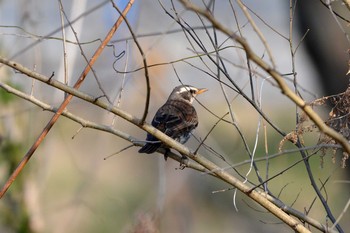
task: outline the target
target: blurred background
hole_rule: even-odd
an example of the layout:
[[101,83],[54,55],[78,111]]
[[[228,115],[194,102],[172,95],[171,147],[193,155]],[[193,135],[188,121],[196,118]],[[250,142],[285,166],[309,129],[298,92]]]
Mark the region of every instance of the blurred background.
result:
[[[156,153],[151,155],[139,154],[137,146],[117,153],[132,144],[109,133],[86,128],[68,119],[61,117],[0,203],[0,232],[212,232],[291,232],[290,228],[239,192],[235,195],[228,185],[208,175],[188,169],[178,170],[179,164],[172,160],[164,161],[163,156]],[[195,104],[199,117],[199,126],[187,146],[195,151],[199,144],[198,140],[205,138],[219,118],[231,111],[225,119],[232,122],[232,116],[243,133],[250,151],[263,160],[257,163],[262,178],[274,175],[301,159],[299,152],[283,154],[267,162],[266,157],[278,153],[279,142],[284,138],[261,118],[254,107],[233,88],[223,87],[210,75],[216,68],[194,43],[175,21],[177,12],[181,22],[192,28],[205,47],[212,51],[210,38],[215,34],[208,22],[204,20],[209,32],[205,31],[198,16],[185,10],[178,1],[135,1],[127,18],[147,58],[152,89],[148,123],[166,99],[173,88],[182,83],[209,88],[208,92],[200,96]],[[293,21],[293,47],[298,49],[294,56],[297,81],[301,95],[307,101],[344,91],[347,87],[348,51],[349,43],[329,10],[317,0],[309,0],[296,3]],[[59,1],[19,0],[0,0],[0,56],[13,60],[48,77],[54,72],[54,79],[64,82],[65,69]],[[138,117],[142,117],[145,102],[146,86],[142,58],[124,22],[93,68],[101,87],[90,72],[80,90],[97,97],[106,92],[115,105]],[[45,126],[53,114],[2,90],[0,95],[0,180],[2,185]],[[271,49],[277,70],[283,74],[292,74],[292,59],[289,42],[289,2],[273,0],[262,1],[244,1]],[[119,15],[110,2],[85,0],[73,1],[62,0],[63,8],[75,31],[86,57],[90,58]],[[235,125],[220,121],[204,143],[208,146],[198,149],[201,154],[237,175],[229,166],[236,165],[239,173],[247,176],[250,182],[258,183],[255,172],[251,172],[248,153]],[[310,210],[309,215],[324,224],[331,225],[321,204],[311,186],[303,162],[269,182],[269,189],[285,203],[302,212]],[[256,95],[263,111],[274,124],[287,134],[296,128],[296,107],[281,92],[266,74],[251,64]],[[313,173],[320,187],[325,184],[323,192],[336,218],[349,200],[348,168],[340,168],[341,154],[333,160],[330,155],[323,157],[316,155],[310,158]],[[269,61],[266,48],[235,2],[212,1],[215,6],[215,17],[228,28],[244,36],[258,55]],[[0,65],[0,82],[6,83],[56,108],[63,101],[64,93]],[[113,127],[143,141],[147,133],[107,111],[73,97],[67,110],[87,120]],[[216,32],[228,74],[248,97],[253,99],[245,55],[237,44]],[[68,85],[73,85],[86,65],[73,32],[69,26],[65,28],[65,38],[73,43],[66,43]],[[318,143],[318,133],[312,132],[303,138],[307,147]],[[344,230],[350,228],[348,210],[340,222]],[[323,106],[317,109],[325,119],[330,110]],[[342,5],[333,5],[336,12],[350,12]],[[128,1],[114,1],[121,10]],[[282,149],[297,149],[290,143],[285,143]],[[286,81],[293,87],[292,75],[286,75]],[[202,1],[192,1],[202,6]],[[222,80],[231,85],[223,75]]]

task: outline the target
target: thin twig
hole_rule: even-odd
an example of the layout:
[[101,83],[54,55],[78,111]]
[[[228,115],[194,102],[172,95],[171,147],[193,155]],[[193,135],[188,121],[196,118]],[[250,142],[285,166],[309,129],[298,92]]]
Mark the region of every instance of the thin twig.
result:
[[[80,41],[78,37],[77,33],[69,19],[64,10],[62,12],[70,27],[77,42],[77,44],[80,50],[81,54],[89,67],[90,63],[89,60],[85,54],[84,50],[83,50],[82,46],[79,41]],[[103,94],[104,97],[112,104],[109,97],[103,88],[101,83],[100,82],[94,69],[91,64],[91,66],[89,68],[93,75],[100,90]],[[109,41],[105,44],[105,39],[101,44],[100,46],[103,46],[103,48],[107,45]]]
[[325,3],[325,4],[329,10],[334,20],[337,24],[339,28],[343,33],[345,37],[346,38],[348,43],[350,44],[350,40],[349,35],[339,21],[338,18],[334,12],[331,5],[331,1],[330,0],[326,0]]
[[[137,126],[156,137],[166,145],[176,150],[180,153],[185,155],[198,163],[206,169],[210,171],[214,171],[213,175],[217,176],[218,178],[235,187],[268,210],[271,213],[279,218],[294,229],[301,232],[309,232],[301,223],[292,218],[273,203],[266,199],[266,196],[254,191],[249,192],[250,188],[248,185],[244,184],[238,179],[222,169],[217,165],[199,154],[194,155],[187,147],[174,140],[152,126],[146,123],[142,123],[141,119],[139,119],[128,113],[118,108],[114,107],[110,109],[110,111],[133,124]],[[67,86],[60,82],[36,73],[26,68],[15,62],[9,61],[0,57],[0,62],[15,69],[20,72],[42,81],[51,85],[55,85],[57,88],[62,89],[70,94],[94,104],[104,109],[109,109],[110,105],[99,98],[85,94],[73,88]]]
[[194,5],[186,0],[180,0],[184,5],[185,7],[202,15],[206,17],[214,26],[240,44],[241,44],[249,56],[248,55],[249,59],[256,63],[256,64],[274,78],[274,79],[280,88],[283,94],[299,106],[318,127],[323,133],[332,138],[340,144],[346,152],[350,154],[350,145],[347,140],[342,135],[326,125],[319,115],[303,100],[290,89],[286,83],[281,75],[258,56],[254,53],[247,41],[243,38],[239,37],[219,22],[210,14],[206,11]]
[[149,76],[147,61],[145,53],[144,53],[142,48],[136,37],[134,32],[133,31],[131,26],[128,21],[119,9],[115,4],[113,0],[111,0],[111,2],[113,6],[119,13],[124,20],[127,26],[140,53],[142,57],[144,68],[145,66],[144,72],[145,70],[146,88],[147,92],[146,94],[146,98],[144,110],[142,118],[141,118],[143,123],[146,119],[148,113],[150,101],[150,97],[151,91]]
[[[127,74],[125,73],[124,72],[122,79],[119,90],[118,89],[115,98],[113,99],[113,103],[118,107],[120,107],[123,93],[125,86],[125,82]],[[125,60],[124,71],[126,71],[128,66],[129,60],[129,44],[127,40],[125,46],[126,47],[125,52],[122,54],[125,54]],[[110,123],[114,126],[116,122],[117,117],[116,114],[113,118],[112,123]],[[116,72],[116,70],[113,65],[113,68]],[[117,61],[113,62],[116,63],[116,62]],[[115,103],[116,101],[116,105]],[[118,60],[118,57],[117,58]]]
[[[114,135],[131,143],[132,143],[132,146],[143,146],[145,143],[140,143],[137,139],[126,133],[122,131],[113,128],[107,125],[99,124],[82,118],[66,110],[62,112],[62,116],[63,116],[81,125],[81,128],[78,130],[85,128],[89,128],[97,130],[108,133]],[[23,99],[32,103],[41,108],[45,111],[49,111],[55,113],[58,109],[53,107],[48,104],[41,101],[32,96],[26,94],[6,84],[0,82],[0,87],[8,92],[13,94]],[[183,162],[184,162],[186,167],[196,170],[200,172],[208,172],[205,168],[199,164],[188,160],[184,161],[182,160],[182,156],[180,156],[174,153],[170,152],[169,157],[179,162]],[[209,174],[212,175],[215,177],[215,174]]]
[[[19,72],[29,76],[63,91],[73,95],[78,98],[82,99],[95,105],[103,109],[108,110],[129,122],[136,125],[146,131],[154,135],[168,145],[182,153],[184,153],[199,163],[193,163],[196,170],[201,171],[214,176],[238,188],[243,192],[259,203],[267,198],[267,199],[275,204],[279,208],[287,213],[302,219],[310,224],[323,231],[331,232],[323,225],[318,222],[287,206],[277,199],[269,195],[264,192],[262,193],[258,190],[251,192],[244,191],[250,188],[248,186],[243,184],[223,169],[208,161],[202,156],[198,154],[194,155],[187,148],[175,141],[171,139],[153,127],[147,124],[140,124],[141,120],[116,107],[110,108],[110,104],[103,101],[93,96],[86,94],[49,77],[37,73],[15,62],[9,61],[0,57],[0,62],[13,68]],[[169,156],[180,162],[184,162],[186,166],[193,168],[187,164],[192,161],[188,160],[182,161],[182,157],[171,152]],[[299,151],[297,150],[289,150],[284,153]],[[304,150],[309,149],[313,149],[313,147],[303,148]],[[318,148],[323,146],[321,144],[315,147]],[[160,149],[159,152],[163,153],[166,152]],[[273,208],[273,213],[278,210]],[[251,163],[250,159],[247,163]],[[279,156],[280,153],[274,156]],[[265,203],[264,205],[269,203]]]
[[[3,186],[0,192],[0,198],[2,198],[8,189],[23,169],[30,159],[31,157],[44,139],[52,127],[58,119],[74,95],[69,94],[65,99],[49,122],[47,124],[39,136],[31,147],[27,152],[11,175]],[[74,86],[74,89],[78,89],[84,80],[93,65],[103,50],[106,45],[110,40],[123,20],[123,17],[119,17],[118,19],[109,32],[103,42],[98,48],[90,60],[88,65],[87,65],[77,81]],[[126,15],[133,3],[133,0],[130,0],[128,4],[122,13]],[[1,63],[6,64],[4,63],[0,61]]]
[[[59,6],[60,16],[62,28],[62,38],[63,54],[64,72],[64,82],[67,86],[68,82],[68,65],[67,56],[67,52],[66,43],[67,45],[66,39],[66,35],[64,26],[63,9],[62,1],[60,0],[58,0]],[[64,95],[64,98],[68,97],[67,96],[66,92]]]
[[267,52],[268,53],[272,68],[275,69],[276,66],[275,63],[272,53],[271,49],[268,44],[264,36],[260,30],[255,23],[248,11],[246,6],[241,0],[237,0],[237,2],[240,7],[248,20],[262,42]]
[[345,206],[340,214],[332,226],[331,229],[334,229],[338,224],[343,217],[344,215],[347,211],[350,205],[350,198],[349,198]]
[[[51,32],[41,37],[38,38],[40,39],[30,44],[19,51],[10,57],[10,61],[11,60],[19,56],[24,54],[27,51],[32,48],[36,45],[42,42],[43,39],[50,38],[50,36],[54,35],[62,30],[62,28],[61,26],[55,29]],[[77,17],[75,19],[71,20],[71,24],[73,24],[82,18],[94,12],[98,9],[102,7],[111,0],[104,0],[104,1],[100,3],[88,10],[83,13]],[[64,25],[64,28],[68,27],[69,25],[68,23]],[[9,27],[13,27],[20,28],[16,26],[11,26]],[[5,26],[0,26],[3,27],[7,27]]]

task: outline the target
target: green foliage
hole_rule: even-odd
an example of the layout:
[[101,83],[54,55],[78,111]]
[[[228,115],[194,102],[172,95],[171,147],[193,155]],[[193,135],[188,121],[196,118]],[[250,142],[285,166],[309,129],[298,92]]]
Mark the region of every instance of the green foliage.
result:
[[[27,206],[24,195],[25,178],[20,176],[16,180],[16,181],[9,190],[0,203],[0,231],[12,232],[31,233],[33,231],[30,225],[30,217],[28,213]],[[0,133],[0,167],[4,173],[4,177],[2,177],[1,182],[3,184],[8,176],[9,177],[18,164],[24,152],[22,143],[7,137],[7,136]],[[8,105],[9,107],[16,102],[16,96],[7,92],[3,89],[0,88],[0,106]],[[10,83],[9,84],[17,89],[20,88],[17,86]]]
[[7,104],[11,102],[14,98],[14,96],[2,89],[0,89],[0,102],[3,104]]
[[[1,87],[0,90],[0,104],[4,104],[7,105],[14,101],[16,97],[16,96],[10,93],[9,93],[3,89]],[[21,90],[21,89],[18,85],[10,84],[12,83],[8,83],[6,84],[10,85],[19,90]]]

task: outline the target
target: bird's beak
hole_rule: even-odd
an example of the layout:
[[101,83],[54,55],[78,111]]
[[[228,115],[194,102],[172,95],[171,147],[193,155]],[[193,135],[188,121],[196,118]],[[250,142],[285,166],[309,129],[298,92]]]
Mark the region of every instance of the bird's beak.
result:
[[198,89],[198,90],[196,94],[198,95],[207,91],[209,90],[206,88],[201,88],[203,89]]

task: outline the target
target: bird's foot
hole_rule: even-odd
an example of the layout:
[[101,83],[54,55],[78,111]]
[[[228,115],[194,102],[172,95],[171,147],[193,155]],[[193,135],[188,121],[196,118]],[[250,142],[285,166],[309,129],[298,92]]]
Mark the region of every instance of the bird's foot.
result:
[[168,157],[169,157],[170,149],[168,148],[165,149],[164,158],[166,162]]
[[182,156],[179,168],[177,169],[182,170],[187,167],[186,162],[188,159],[186,156],[182,155]]

